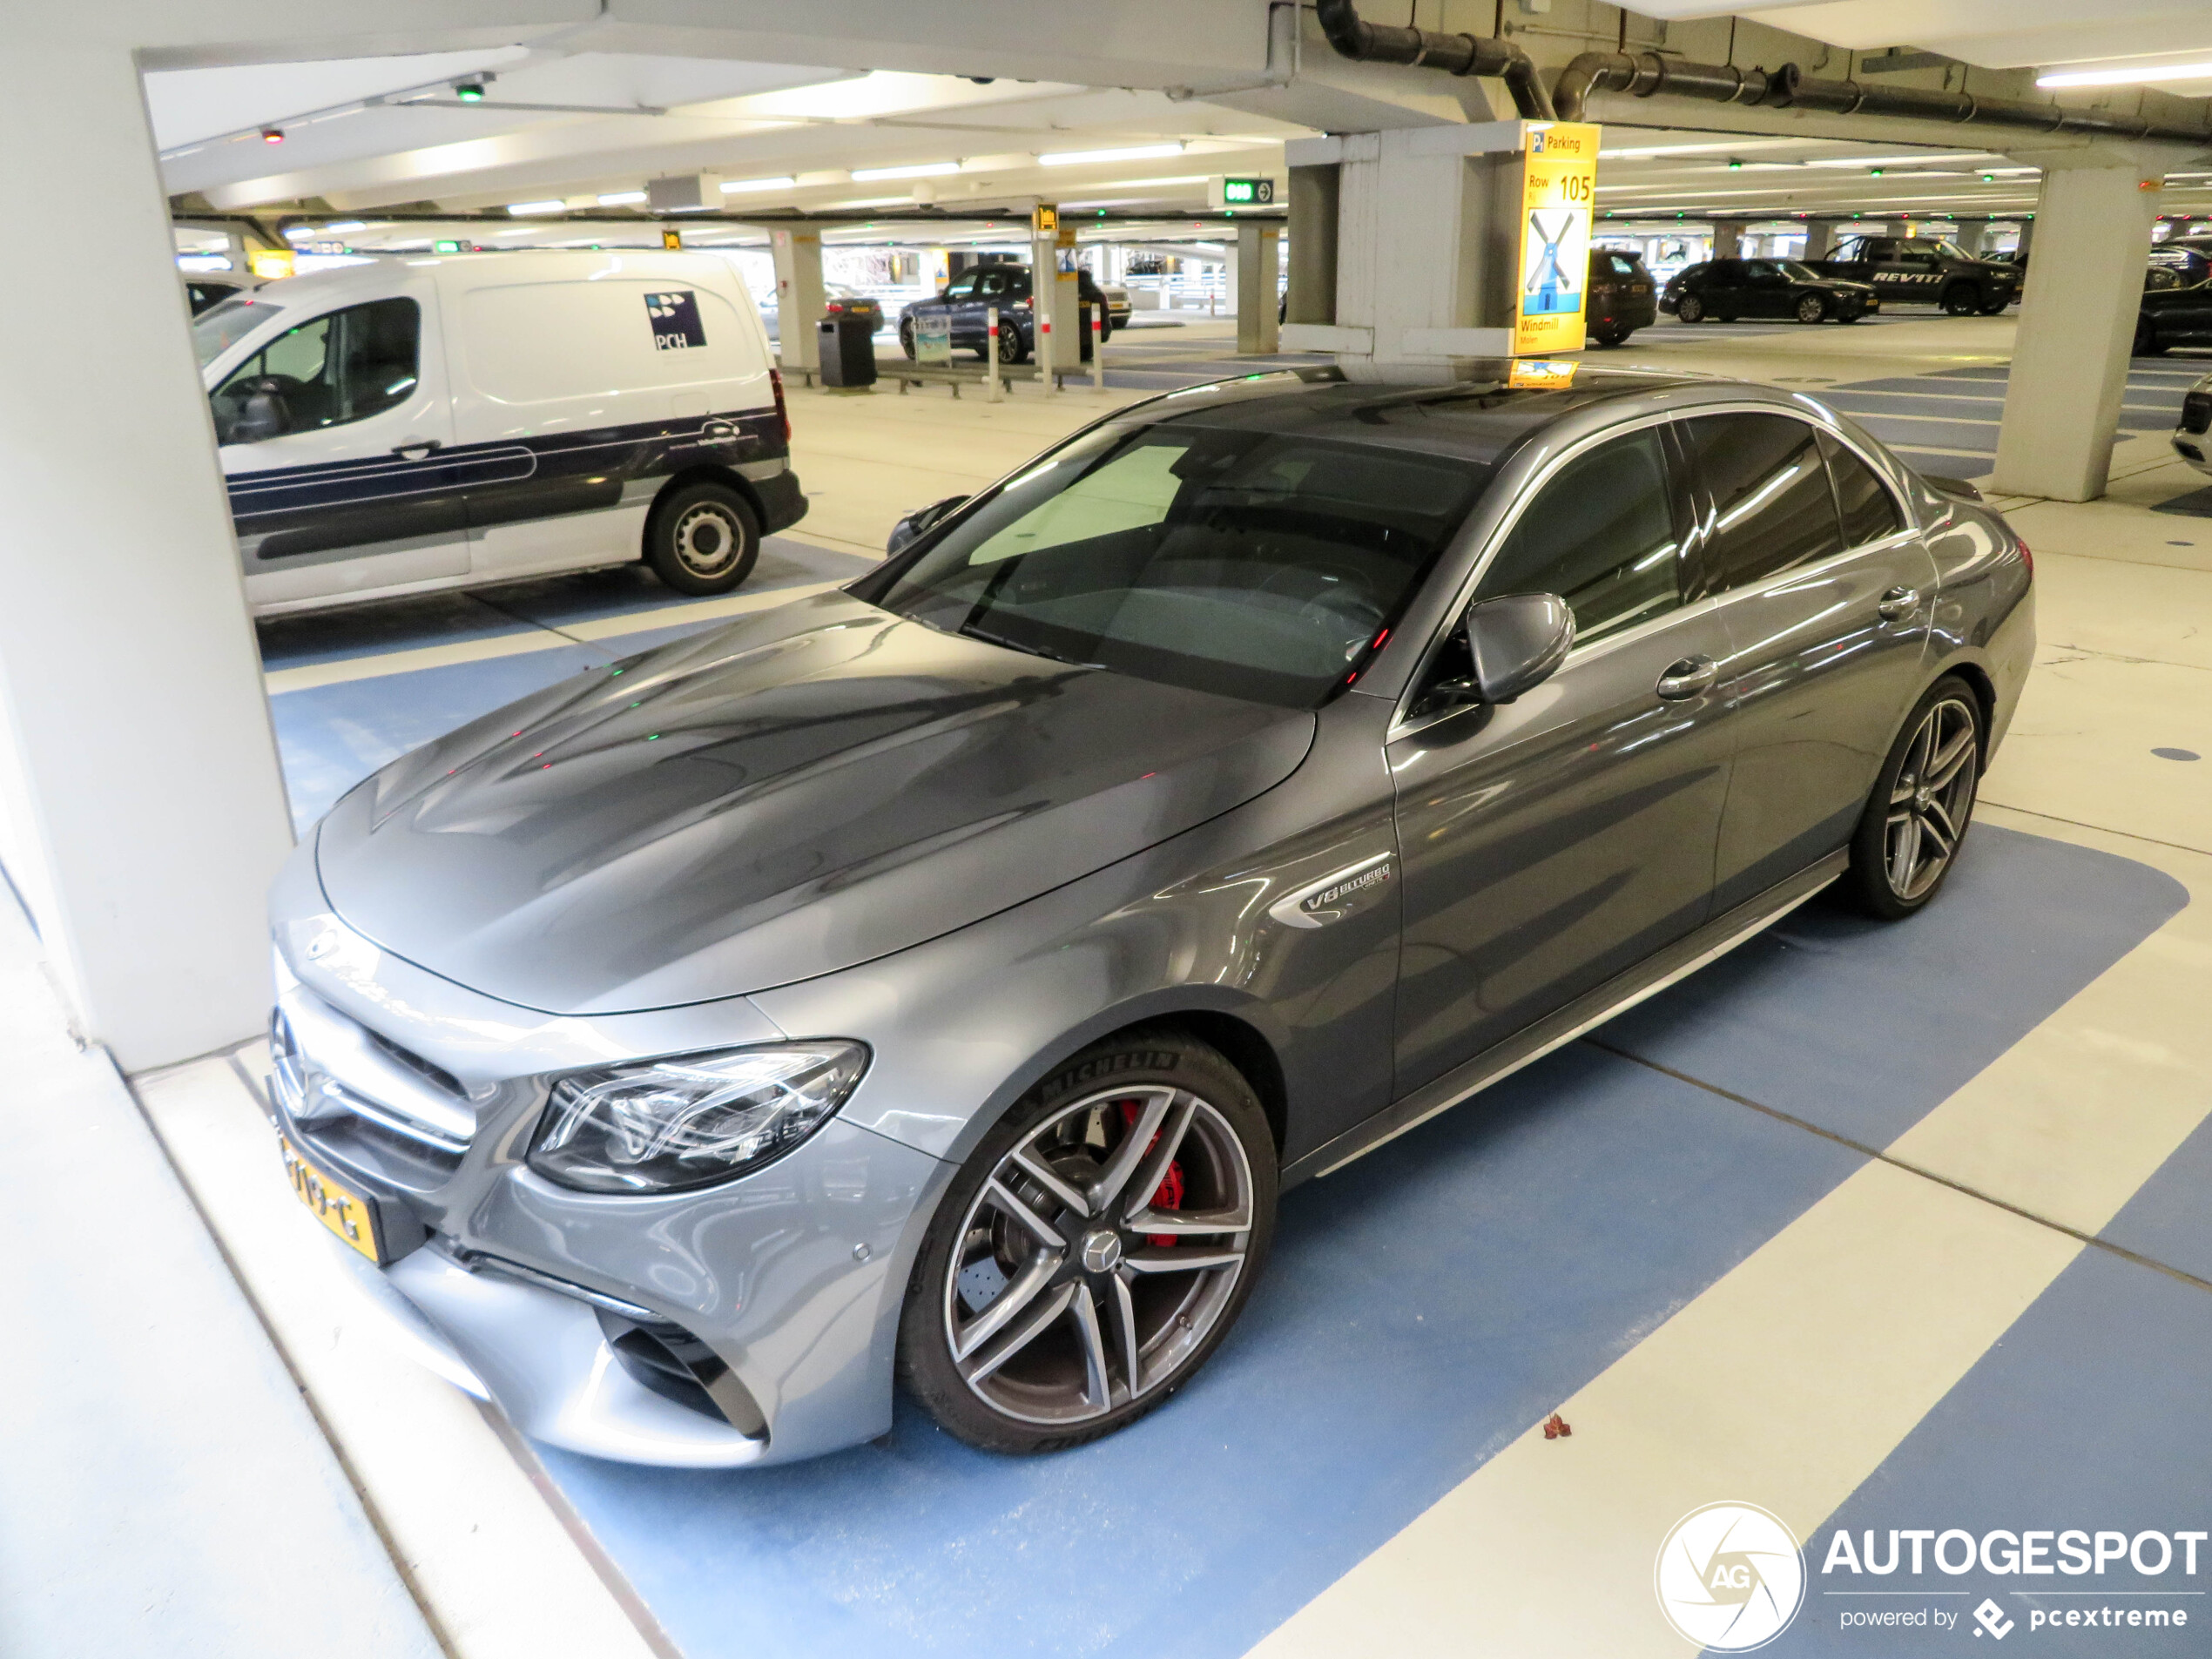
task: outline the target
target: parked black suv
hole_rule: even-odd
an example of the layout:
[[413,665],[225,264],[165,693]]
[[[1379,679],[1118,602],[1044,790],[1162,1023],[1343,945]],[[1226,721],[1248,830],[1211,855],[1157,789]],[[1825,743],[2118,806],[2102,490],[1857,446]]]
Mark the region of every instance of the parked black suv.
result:
[[1937,304],[1952,315],[1999,314],[2018,297],[2022,273],[2013,263],[1976,259],[1945,239],[1862,236],[1845,239],[1831,258],[1805,262],[1814,272],[1871,285],[1885,300]]
[[2212,254],[2201,246],[2182,247],[2170,245],[2154,250],[2149,257],[2131,354],[2143,356],[2162,354],[2172,346],[2212,346]]
[[1589,257],[1585,320],[1588,337],[1599,346],[1612,347],[1623,343],[1637,329],[1656,322],[1656,284],[1636,252],[1620,248],[1592,247]]
[[1689,324],[1710,318],[1730,322],[1739,318],[1766,318],[1817,324],[1826,320],[1849,323],[1880,308],[1878,294],[1866,284],[1820,275],[1800,262],[1785,260],[1720,259],[1687,266],[1669,281],[1657,307]]
[[[900,343],[909,360],[916,357],[916,320],[924,315],[947,311],[950,316],[952,347],[988,355],[988,311],[995,307],[1000,311],[1000,356],[1008,363],[1026,361],[1035,346],[1030,267],[1008,262],[979,266],[958,275],[934,297],[909,304],[902,313],[899,328]],[[1079,298],[1083,304],[1098,310],[1105,308],[1105,296],[1089,273],[1078,270]],[[1111,335],[1113,325],[1109,313],[1103,316],[1098,337],[1102,342]],[[1081,349],[1088,357],[1087,341]]]

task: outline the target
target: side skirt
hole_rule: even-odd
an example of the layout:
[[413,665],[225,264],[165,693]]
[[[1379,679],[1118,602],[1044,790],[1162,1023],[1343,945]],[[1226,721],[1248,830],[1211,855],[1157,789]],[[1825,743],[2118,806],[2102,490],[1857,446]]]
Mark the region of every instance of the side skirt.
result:
[[1280,1178],[1281,1188],[1332,1173],[1669,987],[1770,926],[1835,880],[1848,864],[1848,850],[1840,850],[1720,916],[1668,948],[1285,1166]]

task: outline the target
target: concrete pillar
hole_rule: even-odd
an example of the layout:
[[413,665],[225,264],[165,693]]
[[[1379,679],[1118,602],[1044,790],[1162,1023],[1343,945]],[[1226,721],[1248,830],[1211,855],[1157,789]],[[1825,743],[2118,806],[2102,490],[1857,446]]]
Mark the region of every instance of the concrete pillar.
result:
[[2053,165],[2044,174],[2036,222],[2054,228],[2053,246],[2038,259],[2021,306],[1994,471],[1994,487],[2000,492],[2074,501],[2093,499],[2104,492],[2139,304],[2144,266],[2160,199],[2160,176],[2135,166]]
[[1237,350],[1241,354],[1274,354],[1279,347],[1279,320],[1277,293],[1279,266],[1279,233],[1274,225],[1249,224],[1238,226],[1236,302],[1238,325]]
[[1326,327],[1302,326],[1284,334],[1286,348],[1333,350],[1346,374],[1356,379],[1394,380],[1411,373],[1446,370],[1454,357],[1509,355],[1513,334],[1508,311],[1483,314],[1486,297],[1507,294],[1519,225],[1516,157],[1523,138],[1518,120],[1442,127],[1409,128],[1291,143],[1285,152],[1293,168],[1339,162],[1334,325]]
[[1289,168],[1289,273],[1285,291],[1287,321],[1305,325],[1328,325],[1335,322],[1339,195],[1339,167],[1330,164]]
[[822,272],[822,250],[819,233],[779,228],[770,233],[779,301],[779,361],[786,370],[819,369],[819,345],[815,328],[824,314],[825,293]]
[[1807,224],[1807,246],[1804,256],[1808,261],[1828,259],[1839,238],[1840,221],[1830,219],[1810,219]]
[[265,892],[293,837],[206,401],[192,356],[169,222],[136,68],[127,50],[111,43],[66,44],[34,36],[0,54],[0,196],[100,203],[100,257],[73,264],[66,284],[70,314],[97,321],[98,361],[128,368],[124,382],[93,368],[84,328],[13,327],[0,334],[0,857],[30,910],[84,1038],[107,1045],[127,1070],[169,1063],[253,1036],[265,1022],[271,993]]

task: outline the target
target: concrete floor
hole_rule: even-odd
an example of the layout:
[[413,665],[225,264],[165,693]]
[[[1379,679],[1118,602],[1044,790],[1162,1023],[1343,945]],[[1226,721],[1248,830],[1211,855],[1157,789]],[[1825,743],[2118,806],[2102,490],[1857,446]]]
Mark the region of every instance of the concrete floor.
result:
[[[1653,1609],[1651,1562],[1676,1517],[1719,1498],[1760,1503],[1811,1543],[1808,1607],[1774,1653],[1926,1649],[1841,1624],[1865,1606],[2032,1613],[2092,1604],[2205,1609],[2212,1552],[2160,1576],[1824,1578],[1817,1569],[1833,1528],[2190,1528],[2212,1474],[2199,1398],[2212,1342],[2212,1224],[2206,1221],[2212,908],[2212,518],[2155,429],[2121,442],[2107,502],[2011,504],[2037,559],[2040,664],[1983,793],[1979,835],[1946,900],[1907,928],[1871,931],[1816,910],[1498,1092],[1291,1198],[1267,1292],[1208,1375],[1136,1430],[1069,1457],[1017,1465],[969,1454],[906,1412],[889,1445],[769,1474],[681,1476],[531,1453],[465,1398],[374,1344],[343,1263],[284,1190],[240,1055],[138,1081],[138,1095],[448,1649],[457,1655],[1002,1653],[1669,1655],[1685,1650]],[[996,477],[1074,423],[1219,363],[1226,327],[1196,323],[1109,369],[1143,382],[1051,398],[794,395],[797,464],[816,507],[740,596],[698,606],[620,575],[265,627],[273,704],[303,816],[391,753],[547,679],[861,568],[900,512]],[[1655,329],[1602,361],[1743,374],[1857,401],[1876,429],[1954,474],[1994,447],[1983,404],[2010,347],[2011,320],[1903,317],[1871,328]],[[2036,1630],[2037,1650],[2202,1653],[2212,1610],[2153,1637]],[[2178,358],[2139,365],[2128,401],[2161,419]],[[1873,1603],[1827,1592],[1878,1584],[1903,1599]],[[1551,1441],[1536,1426],[1557,1409],[1575,1432]]]

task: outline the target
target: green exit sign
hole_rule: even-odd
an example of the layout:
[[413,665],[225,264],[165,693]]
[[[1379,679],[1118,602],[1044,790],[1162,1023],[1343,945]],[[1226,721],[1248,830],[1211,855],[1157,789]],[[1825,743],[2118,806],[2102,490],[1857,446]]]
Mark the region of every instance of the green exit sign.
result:
[[1227,177],[1220,179],[1220,206],[1229,207],[1271,206],[1275,199],[1275,184],[1273,179]]
[[458,239],[442,239],[435,240],[433,246],[434,253],[441,254],[458,253],[462,251],[462,244]]

